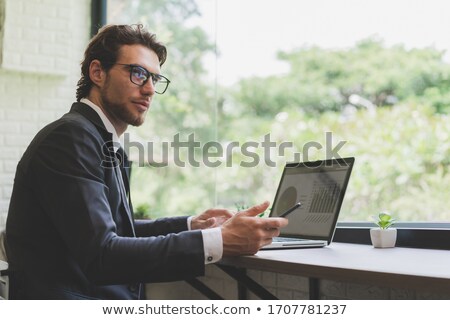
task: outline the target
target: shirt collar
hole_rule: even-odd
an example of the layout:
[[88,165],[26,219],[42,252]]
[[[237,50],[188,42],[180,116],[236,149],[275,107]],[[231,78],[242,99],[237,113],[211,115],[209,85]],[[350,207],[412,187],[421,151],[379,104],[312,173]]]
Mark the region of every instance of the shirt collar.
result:
[[87,105],[97,112],[97,113],[101,119],[107,131],[112,134],[113,140],[114,150],[116,153],[119,148],[119,146],[123,148],[122,138],[118,136],[117,132],[112,124],[108,118],[107,118],[102,109],[95,104],[87,98],[83,98],[79,101]]

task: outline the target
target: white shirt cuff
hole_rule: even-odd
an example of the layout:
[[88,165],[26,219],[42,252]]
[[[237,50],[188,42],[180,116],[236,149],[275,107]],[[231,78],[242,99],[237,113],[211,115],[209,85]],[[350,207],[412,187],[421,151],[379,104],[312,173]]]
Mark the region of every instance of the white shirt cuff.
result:
[[[223,243],[221,230],[220,226],[215,228],[201,230],[203,239],[205,264],[210,264],[214,263],[218,261],[222,258],[223,252]],[[187,227],[190,232],[191,229],[191,221],[194,216],[189,216],[187,220]]]
[[193,230],[191,228],[191,223],[193,216],[189,216],[187,220],[187,227],[188,231],[189,231]]
[[218,261],[222,258],[223,252],[223,244],[221,228],[217,226],[216,228],[206,229],[201,230],[202,232],[204,248],[205,264],[210,264],[214,263]]

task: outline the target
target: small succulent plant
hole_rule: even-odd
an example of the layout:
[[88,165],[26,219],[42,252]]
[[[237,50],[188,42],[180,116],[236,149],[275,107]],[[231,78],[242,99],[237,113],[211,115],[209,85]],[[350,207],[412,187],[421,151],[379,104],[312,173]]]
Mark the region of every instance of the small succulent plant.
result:
[[379,216],[373,216],[375,223],[376,224],[382,229],[387,229],[393,225],[395,221],[389,213],[385,212],[382,212],[377,215]]

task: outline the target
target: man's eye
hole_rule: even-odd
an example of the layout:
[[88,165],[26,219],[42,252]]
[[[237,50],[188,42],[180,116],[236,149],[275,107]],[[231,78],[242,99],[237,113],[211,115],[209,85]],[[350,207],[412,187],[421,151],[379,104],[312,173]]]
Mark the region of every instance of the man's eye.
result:
[[151,77],[152,77],[152,81],[154,84],[160,81],[161,80],[161,76],[160,76],[156,74],[152,74]]
[[134,68],[133,72],[133,76],[139,79],[143,79],[143,80],[147,79],[147,76],[145,71],[141,69],[137,68]]

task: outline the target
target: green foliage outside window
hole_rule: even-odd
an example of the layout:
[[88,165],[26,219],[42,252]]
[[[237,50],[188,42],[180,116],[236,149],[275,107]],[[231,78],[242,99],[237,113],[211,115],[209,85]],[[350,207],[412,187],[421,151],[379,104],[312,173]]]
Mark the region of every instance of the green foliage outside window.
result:
[[[346,50],[327,50],[316,47],[305,47],[289,52],[280,52],[278,58],[290,65],[288,74],[243,79],[231,88],[217,86],[206,79],[207,71],[201,62],[205,56],[214,52],[214,46],[203,30],[188,22],[200,13],[192,0],[138,1],[133,10],[127,10],[130,1],[111,0],[109,7],[119,6],[124,22],[143,22],[156,32],[168,46],[169,58],[161,70],[173,82],[165,95],[156,97],[145,124],[133,130],[133,139],[145,142],[171,141],[178,132],[184,139],[193,132],[200,142],[217,141],[225,145],[228,141],[260,141],[268,132],[277,143],[292,142],[294,147],[282,157],[276,158],[277,167],[270,168],[261,163],[253,168],[241,168],[239,162],[247,159],[241,154],[234,154],[232,167],[200,168],[175,166],[168,158],[169,167],[133,167],[133,199],[136,204],[146,204],[151,217],[198,213],[209,207],[222,206],[233,210],[236,203],[251,204],[273,199],[284,162],[293,161],[293,152],[300,152],[307,141],[317,141],[325,146],[325,132],[332,132],[334,140],[347,141],[340,153],[341,156],[356,156],[356,161],[342,210],[341,220],[364,221],[373,213],[385,208],[396,213],[397,221],[450,221],[450,211],[448,204],[450,149],[450,65],[443,60],[443,53],[431,48],[409,50],[400,45],[387,48],[380,39],[367,39]],[[323,148],[309,154],[311,160],[326,157]]]

